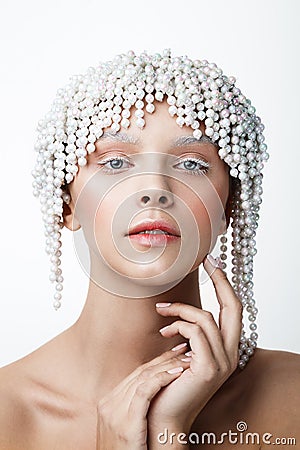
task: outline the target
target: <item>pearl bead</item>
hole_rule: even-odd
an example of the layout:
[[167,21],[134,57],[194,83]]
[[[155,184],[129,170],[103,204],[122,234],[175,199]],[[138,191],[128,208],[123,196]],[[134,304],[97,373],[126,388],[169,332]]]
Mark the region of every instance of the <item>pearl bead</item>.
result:
[[240,368],[240,369],[244,369],[246,365],[246,362],[244,360],[240,360],[238,364]]
[[193,135],[196,139],[200,139],[202,136],[202,131],[199,129],[195,130],[194,129]]
[[145,120],[139,117],[136,121],[136,125],[140,128],[143,128],[145,124]]
[[153,113],[155,109],[155,106],[153,104],[149,103],[146,105],[146,111],[149,113]]

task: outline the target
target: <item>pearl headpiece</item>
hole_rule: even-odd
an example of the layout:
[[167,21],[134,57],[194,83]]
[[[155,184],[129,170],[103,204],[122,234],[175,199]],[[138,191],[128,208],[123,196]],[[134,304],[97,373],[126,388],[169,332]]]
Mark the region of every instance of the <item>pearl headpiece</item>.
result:
[[[37,161],[33,172],[33,194],[40,199],[46,238],[46,251],[51,261],[50,280],[55,283],[54,308],[58,309],[61,305],[63,282],[62,272],[60,268],[63,201],[69,202],[70,198],[63,187],[71,183],[80,166],[86,165],[86,155],[95,151],[95,142],[101,137],[104,128],[110,128],[113,133],[130,126],[131,107],[134,107],[134,118],[136,125],[141,128],[145,127],[144,108],[149,114],[155,111],[154,101],[162,101],[166,98],[169,107],[168,111],[180,127],[186,125],[192,127],[194,138],[201,139],[200,121],[205,124],[205,136],[218,146],[219,157],[230,166],[230,176],[236,179],[231,215],[232,219],[232,281],[234,289],[244,308],[249,313],[250,337],[246,337],[244,326],[241,334],[239,368],[244,367],[257,346],[256,318],[257,310],[253,296],[253,257],[256,253],[255,231],[258,225],[262,188],[262,170],[269,157],[263,134],[264,127],[250,102],[235,85],[235,78],[226,76],[216,64],[203,60],[191,60],[187,56],[171,57],[171,49],[165,49],[161,54],[150,55],[145,51],[138,56],[132,51],[118,55],[112,60],[91,68],[83,75],[73,76],[64,88],[60,89],[50,111],[38,125],[38,134],[36,143]],[[221,259],[225,270],[227,239],[224,234],[221,238]]]

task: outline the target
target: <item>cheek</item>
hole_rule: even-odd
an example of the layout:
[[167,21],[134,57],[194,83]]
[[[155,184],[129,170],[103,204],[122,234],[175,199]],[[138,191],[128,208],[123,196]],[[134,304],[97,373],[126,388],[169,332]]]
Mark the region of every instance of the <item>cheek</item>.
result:
[[215,199],[213,195],[209,204],[203,202],[196,199],[190,202],[189,206],[192,213],[195,219],[198,229],[198,242],[194,241],[195,247],[198,243],[198,251],[196,256],[192,267],[190,273],[198,267],[199,267],[206,255],[212,251],[216,244],[220,228],[221,222],[221,216],[217,208],[213,208],[213,203]]
[[224,205],[226,201],[227,189],[226,178],[223,183],[214,184],[207,178],[200,181],[202,183],[195,184],[192,189],[181,189],[178,195],[183,199],[194,218],[197,224],[201,240],[215,240],[218,234],[224,213]]
[[111,230],[111,226],[113,218],[122,203],[122,198],[124,198],[124,189],[119,185],[114,186],[114,182],[108,176],[107,178],[99,176],[99,173],[81,169],[82,173],[80,178],[79,176],[72,187],[72,191],[71,195],[76,199],[75,215],[84,230],[103,231]]
[[114,235],[115,225],[119,225],[119,229],[121,224],[116,223],[116,216],[119,209],[120,201],[117,195],[107,195],[99,205],[95,213],[94,228],[95,235],[97,239],[98,245],[101,246],[101,249],[109,248],[112,244],[114,240]]
[[123,253],[123,247],[126,234],[132,218],[136,212],[133,207],[132,190],[132,186],[130,192],[125,183],[121,183],[105,194],[99,203],[95,214],[94,227],[94,231],[98,249],[105,259],[109,260],[118,254],[121,256]]
[[202,248],[203,242],[205,242],[206,243],[212,239],[212,224],[211,217],[203,203],[198,200],[196,203],[196,201],[190,205],[190,208],[193,215],[197,224],[199,232],[200,243]]

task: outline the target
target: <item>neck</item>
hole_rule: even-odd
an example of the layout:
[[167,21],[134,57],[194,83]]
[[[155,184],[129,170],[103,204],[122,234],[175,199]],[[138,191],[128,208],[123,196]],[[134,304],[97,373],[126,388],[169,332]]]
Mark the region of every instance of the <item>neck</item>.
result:
[[80,359],[80,366],[88,375],[98,393],[114,386],[140,365],[158,356],[178,344],[187,340],[179,335],[172,338],[165,338],[159,333],[159,329],[178,319],[174,317],[163,317],[156,312],[155,304],[159,302],[173,302],[177,301],[193,305],[201,308],[198,274],[198,270],[194,270],[186,276],[183,280],[170,290],[152,297],[132,298],[117,296],[104,290],[90,280],[86,303],[78,321],[69,329],[70,333],[72,349],[76,348]]

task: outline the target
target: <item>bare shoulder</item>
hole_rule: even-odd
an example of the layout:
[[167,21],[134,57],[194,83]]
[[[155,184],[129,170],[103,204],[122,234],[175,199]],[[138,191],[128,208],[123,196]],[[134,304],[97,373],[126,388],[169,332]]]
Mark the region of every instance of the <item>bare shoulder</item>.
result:
[[291,392],[296,389],[298,389],[300,385],[300,354],[287,351],[262,349],[258,348],[256,351],[252,361],[249,365],[249,376],[255,376],[258,381],[258,388],[260,384],[274,394],[281,395],[282,392]]
[[34,441],[36,437],[44,427],[44,422],[50,421],[53,416],[58,415],[61,407],[64,411],[64,404],[55,389],[55,385],[51,379],[56,380],[53,376],[48,375],[50,365],[45,363],[46,359],[50,362],[52,353],[49,350],[50,345],[47,343],[29,354],[1,368],[0,369],[0,450],[36,449]]
[[289,363],[290,369],[294,365],[299,367],[300,361],[300,354],[284,350],[274,350],[259,348],[255,349],[255,356],[253,357],[258,363],[262,363],[264,364],[270,362],[277,365],[278,367],[282,366],[282,368],[287,368],[285,363]]
[[271,440],[280,439],[295,439],[298,443],[300,440],[300,428],[299,424],[300,410],[299,394],[300,390],[300,355],[293,352],[278,350],[257,349],[256,357],[253,360],[253,365],[249,364],[249,370],[248,379],[253,379],[253,387],[250,391],[252,395],[251,407],[256,409],[258,422],[256,426],[262,432],[270,432],[273,436]]
[[[217,437],[230,430],[237,432],[240,423],[245,423],[246,429],[250,432],[259,434],[261,440],[265,433],[271,434],[270,441],[271,445],[278,438],[293,438],[300,443],[299,427],[300,407],[299,397],[300,387],[300,355],[292,352],[257,348],[247,364],[244,370],[237,369],[211,399],[196,419],[192,430],[201,435],[208,432],[214,432]],[[261,449],[265,448],[262,441],[246,448]],[[212,448],[209,444],[202,448]]]
[[4,450],[19,449],[23,449],[26,444],[26,430],[28,430],[30,421],[30,416],[28,406],[28,397],[26,400],[26,381],[23,379],[21,374],[20,365],[16,363],[0,368],[0,448]]
[[[258,398],[261,394],[261,402],[266,403],[270,414],[272,410],[273,421],[277,417],[281,424],[288,418],[288,422],[291,424],[294,417],[299,417],[300,409],[299,401],[300,383],[300,354],[287,351],[277,350],[257,349],[257,350],[252,366],[249,363],[249,377],[253,377],[255,387]],[[298,416],[294,415],[297,411]]]
[[71,384],[70,377],[62,375],[62,368],[54,357],[48,345],[0,369],[0,450],[48,450],[61,447],[62,441],[66,450],[94,448],[95,442],[97,419],[94,407],[77,396],[73,388],[65,389]]

